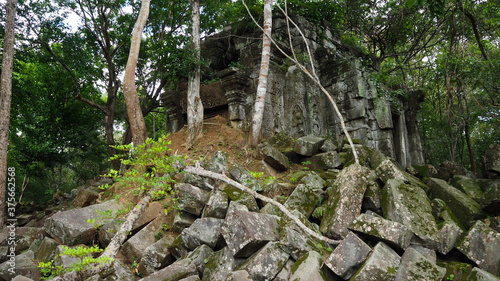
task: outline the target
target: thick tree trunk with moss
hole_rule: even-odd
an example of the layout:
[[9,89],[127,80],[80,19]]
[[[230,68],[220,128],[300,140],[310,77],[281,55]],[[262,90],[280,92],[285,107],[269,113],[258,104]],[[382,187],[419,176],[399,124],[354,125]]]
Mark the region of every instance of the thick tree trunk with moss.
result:
[[5,37],[4,35],[3,54],[0,90],[0,229],[4,228],[6,216],[6,202],[5,198],[7,187],[7,158],[10,120],[10,114],[12,91],[12,74],[14,53],[15,23],[17,0],[8,0],[6,6]]
[[269,65],[271,53],[271,44],[272,22],[272,0],[266,0],[264,4],[264,10],[263,39],[261,61],[261,66],[260,70],[256,97],[254,105],[252,124],[250,135],[249,143],[251,147],[256,147],[260,140],[260,136],[263,119],[267,89],[269,69]]
[[[200,69],[200,65],[196,64],[195,68],[189,78],[188,83],[187,106],[188,136],[186,143],[188,147],[192,146],[196,140],[202,136],[203,130],[203,106],[200,97],[200,82],[201,76]],[[190,0],[191,10],[192,32],[191,30],[192,40],[192,47],[197,61],[199,61],[200,55],[200,7],[199,0]]]
[[146,127],[135,83],[135,72],[139,55],[142,33],[148,17],[149,13],[150,0],[142,0],[140,12],[132,33],[131,46],[124,76],[123,89],[127,107],[128,119],[132,135],[132,141],[134,146],[136,146],[144,143],[147,136]]

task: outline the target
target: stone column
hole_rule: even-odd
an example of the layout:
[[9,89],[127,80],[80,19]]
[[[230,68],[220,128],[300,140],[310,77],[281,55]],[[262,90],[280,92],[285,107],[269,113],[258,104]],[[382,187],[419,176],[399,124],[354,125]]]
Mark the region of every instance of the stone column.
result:
[[228,104],[229,116],[229,120],[234,127],[242,129],[245,125],[245,120],[252,114],[249,111],[250,107],[248,101],[248,96],[245,90],[249,83],[249,79],[247,75],[245,75],[244,71],[235,67],[231,67],[221,71],[217,74],[221,81]]

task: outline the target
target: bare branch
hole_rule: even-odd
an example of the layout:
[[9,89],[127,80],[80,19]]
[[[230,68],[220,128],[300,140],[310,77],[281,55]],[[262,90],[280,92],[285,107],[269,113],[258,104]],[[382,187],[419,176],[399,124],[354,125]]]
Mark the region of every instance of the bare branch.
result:
[[[292,21],[288,15],[285,15],[286,17],[299,31],[307,47],[310,62],[311,62],[313,73],[309,72],[305,66],[299,62],[296,58],[291,56],[284,51],[271,37],[269,38],[275,46],[285,57],[289,59],[298,66],[300,70],[310,78],[321,90],[327,97],[332,105],[340,121],[341,126],[344,133],[346,137],[353,152],[355,162],[359,164],[359,158],[353,142],[347,129],[342,115],[335,101],[331,95],[322,85],[319,78],[314,72],[313,59],[311,54],[309,48],[307,41],[303,33],[297,25]],[[253,22],[265,33],[263,27],[260,26],[254,18],[244,0],[242,2],[246,9]],[[293,45],[289,47],[293,49]]]
[[328,243],[332,245],[337,245],[341,242],[338,240],[334,240],[323,236],[313,231],[309,228],[286,208],[285,206],[278,202],[259,193],[233,180],[222,174],[215,173],[204,169],[200,167],[187,166],[183,168],[185,172],[222,181],[235,187],[246,193],[247,193],[262,201],[273,205],[277,207],[289,218],[295,223],[297,224],[299,228],[308,234],[320,240]]

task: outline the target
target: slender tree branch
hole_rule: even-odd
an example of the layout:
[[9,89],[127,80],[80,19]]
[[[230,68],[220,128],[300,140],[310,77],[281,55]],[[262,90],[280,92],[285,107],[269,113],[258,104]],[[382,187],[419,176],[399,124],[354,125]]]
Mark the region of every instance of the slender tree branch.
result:
[[341,242],[338,240],[334,240],[323,236],[313,231],[309,228],[286,208],[284,205],[272,199],[260,194],[253,190],[229,178],[225,175],[212,172],[204,169],[200,167],[187,166],[182,169],[186,172],[189,173],[222,181],[235,187],[246,193],[247,193],[262,201],[273,205],[277,207],[289,218],[295,223],[299,226],[299,228],[308,234],[320,240],[328,243],[332,245],[337,245]]

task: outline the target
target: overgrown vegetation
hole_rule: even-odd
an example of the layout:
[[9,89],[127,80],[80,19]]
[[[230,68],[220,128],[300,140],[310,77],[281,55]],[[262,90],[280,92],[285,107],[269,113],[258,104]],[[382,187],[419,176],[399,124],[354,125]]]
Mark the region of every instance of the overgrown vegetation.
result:
[[[58,255],[51,261],[45,263],[41,262],[37,265],[40,269],[42,276],[42,280],[47,280],[57,276],[63,276],[65,273],[74,272],[78,274],[86,270],[95,265],[100,264],[108,263],[112,261],[111,259],[106,257],[102,257],[94,258],[93,255],[103,252],[97,245],[91,246],[93,247],[80,246],[72,248],[66,246],[62,246],[62,253]],[[63,258],[75,258],[79,260],[73,263],[68,266],[61,265],[57,265],[57,260]]]
[[[169,145],[171,141],[167,140],[167,136],[163,136],[157,140],[147,139],[144,144],[135,147],[131,144],[127,145],[118,145],[114,148],[123,152],[110,158],[117,159],[122,163],[122,171],[112,169],[104,176],[113,178],[117,182],[117,186],[125,187],[131,190],[136,195],[143,195],[150,193],[153,200],[161,200],[175,193],[174,185],[175,181],[173,177],[179,171],[175,168],[175,164],[181,163],[184,159],[179,156],[169,156],[167,151],[170,151]],[[164,211],[168,211],[175,207],[171,205]]]

